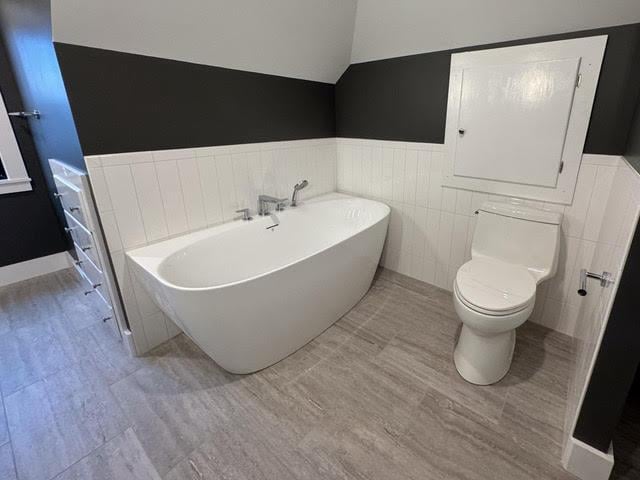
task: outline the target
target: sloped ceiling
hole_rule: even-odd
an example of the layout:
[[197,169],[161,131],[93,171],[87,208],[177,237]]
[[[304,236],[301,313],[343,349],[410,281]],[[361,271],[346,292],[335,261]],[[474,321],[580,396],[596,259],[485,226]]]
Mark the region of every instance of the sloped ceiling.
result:
[[54,41],[283,76],[335,83],[349,64],[412,54],[616,25],[640,22],[640,0],[356,0],[221,0],[52,0],[52,9]]
[[236,69],[332,83],[334,84],[349,64],[357,0],[52,0],[53,41]]
[[380,59],[532,37],[640,22],[640,0],[393,0],[358,0],[358,5],[351,58],[351,63],[358,63]]

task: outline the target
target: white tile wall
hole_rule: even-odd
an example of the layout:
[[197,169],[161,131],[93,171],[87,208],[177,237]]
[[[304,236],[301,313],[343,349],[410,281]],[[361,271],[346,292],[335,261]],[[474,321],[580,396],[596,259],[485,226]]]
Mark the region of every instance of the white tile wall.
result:
[[[444,159],[443,145],[340,138],[106,155],[86,158],[90,178],[138,351],[143,353],[179,332],[176,326],[158,310],[127,270],[124,254],[126,250],[233,219],[238,208],[255,208],[256,197],[261,192],[288,197],[292,186],[301,178],[309,178],[310,186],[301,193],[309,197],[335,190],[380,200],[392,206],[392,215],[382,263],[386,267],[450,290],[457,270],[469,257],[475,222],[474,212],[484,200],[505,198],[441,186]],[[566,206],[524,201],[539,207],[562,212],[564,216],[559,268],[556,277],[540,285],[532,320],[576,337],[580,347],[578,371],[583,372],[593,356],[595,340],[604,322],[604,309],[609,299],[590,295],[583,298],[576,294],[579,268],[587,267],[597,272],[606,269],[618,275],[640,199],[640,180],[619,157],[584,155],[573,204]],[[577,392],[585,380],[576,379],[572,388]]]
[[302,199],[336,190],[336,144],[334,138],[325,139],[130,153],[85,157],[92,187],[137,350],[141,354],[179,333],[178,328],[158,309],[128,270],[124,251],[236,218],[236,209],[248,207],[255,210],[258,194],[264,193],[282,197],[289,196],[294,184],[302,178],[309,179],[309,186],[300,193]]
[[[535,308],[531,320],[574,337],[577,350],[574,372],[570,382],[564,429],[566,439],[571,433],[606,324],[618,284],[602,289],[596,281],[589,282],[587,297],[581,297],[576,294],[581,267],[594,272],[610,271],[616,279],[620,277],[640,212],[640,176],[623,158],[614,156],[584,155],[572,204],[566,206],[547,203],[522,201],[538,207],[563,212],[562,237],[558,271],[555,277],[539,286]],[[445,187],[441,185],[444,156],[443,145],[337,138],[337,179],[339,191],[381,200],[392,207],[389,233],[382,261],[384,266],[451,291],[455,274],[460,265],[469,259],[471,242],[475,225],[474,211],[487,199],[503,200],[507,198]]]
[[[609,186],[609,196],[601,195],[597,186],[592,195],[592,203],[589,210],[589,217],[585,225],[585,233],[596,239],[582,253],[585,266],[589,266],[591,271],[600,272],[604,270],[612,272],[616,279],[620,277],[638,220],[640,209],[640,175],[623,160],[618,166],[603,173],[599,171],[596,177],[596,186],[600,181]],[[574,375],[569,386],[568,402],[565,429],[566,437],[572,432],[577,414],[608,318],[617,288],[617,283],[608,288],[600,288],[597,282],[591,281],[589,285],[588,294],[579,308],[573,309],[578,319],[575,330],[577,354]],[[600,230],[588,226],[592,222],[600,222]],[[577,260],[576,270],[582,261]],[[594,221],[592,216],[600,219]]]
[[[503,197],[441,186],[444,159],[444,145],[340,138],[337,142],[337,183],[339,191],[381,200],[391,206],[392,214],[389,233],[382,262],[385,267],[449,290],[459,267],[470,258],[470,249],[475,223],[475,210],[487,199],[508,200]],[[618,211],[608,212],[606,205],[622,161],[620,157],[591,155],[584,155],[573,203],[569,206],[513,199],[512,200],[563,213],[562,238],[558,272],[554,278],[539,286],[535,308],[531,320],[572,336],[580,336],[582,327],[577,324],[582,305],[588,300],[576,294],[580,267],[594,267],[595,253],[609,249],[608,243],[600,238],[601,225],[618,216]]]

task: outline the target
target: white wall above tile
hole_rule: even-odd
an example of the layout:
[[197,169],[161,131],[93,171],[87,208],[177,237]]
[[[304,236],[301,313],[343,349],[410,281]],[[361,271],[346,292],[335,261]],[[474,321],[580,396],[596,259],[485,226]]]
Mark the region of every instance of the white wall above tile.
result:
[[92,156],[85,158],[94,195],[111,255],[138,353],[143,353],[178,333],[177,327],[150,302],[144,291],[129,273],[124,258],[124,251],[237,218],[235,211],[241,208],[250,208],[255,212],[258,195],[262,193],[282,197],[290,196],[294,184],[303,178],[308,179],[309,185],[299,196],[304,199],[336,190],[336,139],[327,139],[281,142]]
[[55,0],[51,4],[54,41],[209,65],[334,83],[349,65],[356,9],[356,0],[245,0],[240,2],[235,0],[137,0],[133,2],[126,0]]
[[358,4],[351,59],[351,63],[356,63],[427,52],[431,52],[476,45],[484,45],[492,43],[616,25],[629,24],[640,21],[640,4],[635,0],[617,0],[613,3],[600,0],[582,0],[578,2],[550,0],[537,0],[533,2],[506,0],[494,0],[490,3],[473,0],[441,0],[437,1],[411,0],[394,1],[376,0],[358,0]]

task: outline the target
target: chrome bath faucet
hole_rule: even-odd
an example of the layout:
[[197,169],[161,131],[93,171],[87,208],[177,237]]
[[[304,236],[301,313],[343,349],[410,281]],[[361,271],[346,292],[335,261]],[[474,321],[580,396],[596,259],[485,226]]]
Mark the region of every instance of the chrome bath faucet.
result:
[[276,205],[276,211],[283,211],[286,201],[287,203],[287,198],[278,198],[267,195],[259,195],[258,200],[258,214],[262,216],[269,215],[269,204],[272,203]]

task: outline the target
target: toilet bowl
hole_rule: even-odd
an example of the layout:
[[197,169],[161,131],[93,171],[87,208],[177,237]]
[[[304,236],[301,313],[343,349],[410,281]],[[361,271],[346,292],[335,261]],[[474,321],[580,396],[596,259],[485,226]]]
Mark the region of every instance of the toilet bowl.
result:
[[454,362],[457,370],[464,379],[477,385],[487,385],[498,382],[508,373],[512,360],[516,338],[516,329],[528,319],[534,309],[537,284],[556,273],[561,216],[556,213],[541,211],[520,205],[486,202],[478,212],[479,216],[472,244],[472,259],[459,268],[453,286],[455,311],[463,324],[454,353]]
[[475,384],[486,385],[499,381],[509,370],[515,345],[515,329],[524,323],[532,313],[535,302],[535,280],[526,269],[495,261],[482,259],[469,261],[459,269],[454,284],[454,308],[463,325],[457,347],[454,352],[454,361],[457,369],[464,378]]

